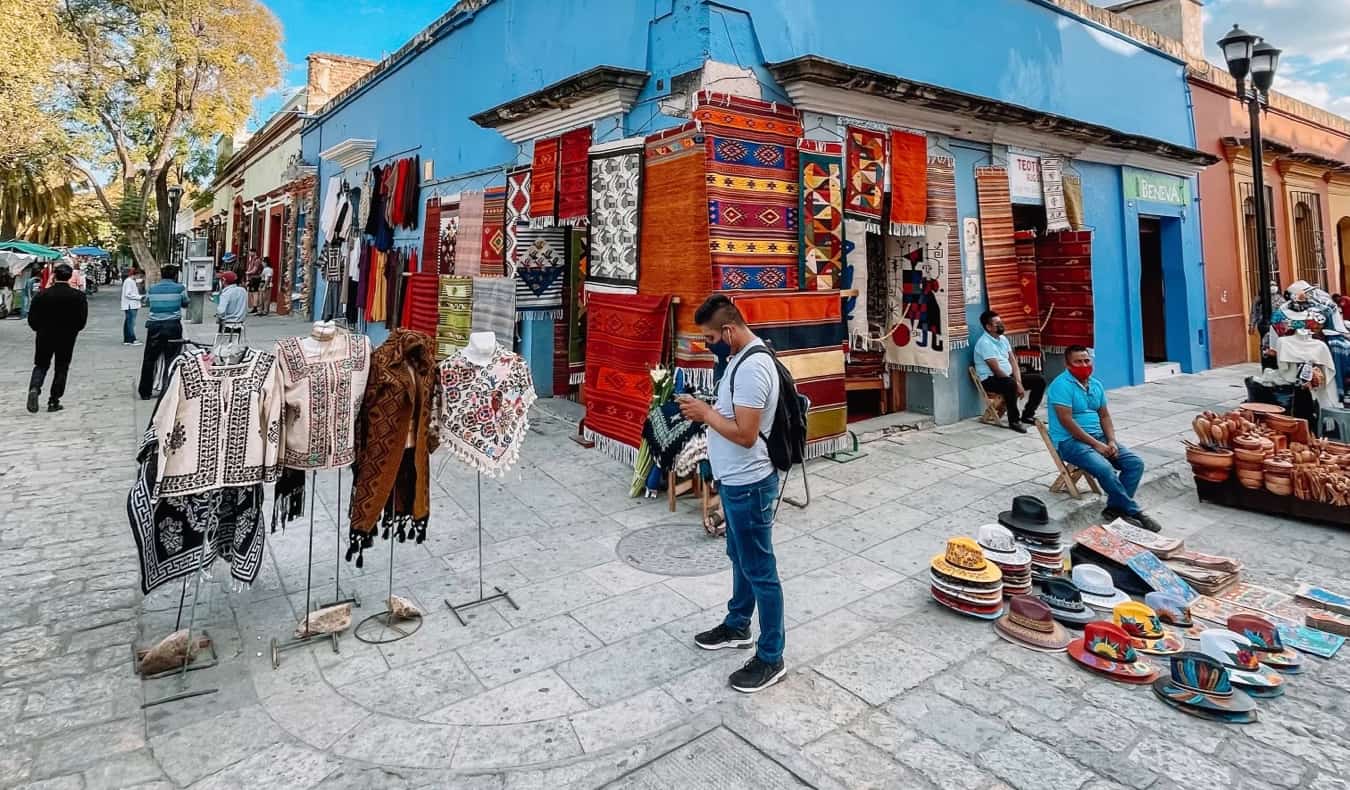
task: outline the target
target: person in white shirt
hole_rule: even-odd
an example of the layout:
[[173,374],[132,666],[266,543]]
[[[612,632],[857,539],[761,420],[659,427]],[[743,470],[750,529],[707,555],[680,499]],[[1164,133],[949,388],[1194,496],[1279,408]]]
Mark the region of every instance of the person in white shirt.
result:
[[135,346],[140,344],[136,338],[135,331],[137,312],[143,301],[140,288],[143,278],[140,272],[133,266],[127,273],[122,282],[121,297],[121,308],[124,312],[123,341],[124,345]]
[[273,265],[269,258],[265,256],[263,260],[263,267],[261,273],[262,282],[257,302],[258,315],[267,316],[270,312],[270,307],[272,299]]
[[[1010,429],[1022,433],[1028,432],[1024,425],[1033,423],[1046,388],[1045,379],[1038,374],[1022,372],[1006,336],[1003,321],[995,311],[987,310],[981,316],[981,323],[985,333],[976,343],[974,349],[974,365],[985,392],[1002,396],[1005,402]],[[1028,398],[1025,406],[1019,413],[1018,402],[1023,395]]]

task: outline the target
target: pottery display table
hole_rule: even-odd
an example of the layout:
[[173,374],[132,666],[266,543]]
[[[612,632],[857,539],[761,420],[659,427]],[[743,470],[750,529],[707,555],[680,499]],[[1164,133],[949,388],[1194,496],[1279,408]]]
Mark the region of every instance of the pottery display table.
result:
[[1196,490],[1201,501],[1271,515],[1281,516],[1305,521],[1331,524],[1341,526],[1350,526],[1350,509],[1302,499],[1292,496],[1279,496],[1263,489],[1247,489],[1231,478],[1222,482],[1213,482],[1195,478]]

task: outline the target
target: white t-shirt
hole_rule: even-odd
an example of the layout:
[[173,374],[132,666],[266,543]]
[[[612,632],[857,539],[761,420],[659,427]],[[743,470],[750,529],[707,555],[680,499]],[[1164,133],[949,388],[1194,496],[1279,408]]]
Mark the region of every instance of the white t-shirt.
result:
[[[772,356],[762,353],[756,353],[746,358],[747,353],[756,346],[763,346],[763,342],[757,338],[728,360],[726,371],[719,383],[715,409],[726,418],[735,418],[734,405],[762,409],[759,433],[767,435],[773,424],[779,396],[779,380]],[[761,438],[750,448],[741,447],[710,428],[707,432],[709,462],[714,476],[721,484],[739,486],[757,483],[775,472],[765,441]],[[734,403],[731,393],[732,371],[736,375]],[[737,370],[737,362],[745,360]]]

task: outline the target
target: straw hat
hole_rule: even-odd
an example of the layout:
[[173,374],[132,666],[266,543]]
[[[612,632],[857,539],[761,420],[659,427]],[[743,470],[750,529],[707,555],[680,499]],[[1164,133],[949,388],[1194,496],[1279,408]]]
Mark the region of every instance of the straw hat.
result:
[[1131,645],[1128,635],[1120,628],[1112,623],[1097,620],[1085,625],[1083,637],[1070,642],[1067,649],[1070,658],[1082,666],[1122,682],[1140,684],[1153,682],[1159,674],[1158,670],[1140,656]]
[[1042,652],[1063,652],[1071,640],[1068,631],[1053,618],[1050,608],[1040,601],[1029,596],[1016,596],[1009,602],[1007,613],[995,622],[995,631],[1003,638],[1018,645]]
[[933,571],[960,581],[981,584],[1001,582],[1002,574],[998,566],[988,562],[976,541],[968,537],[957,537],[947,540],[945,553],[932,558],[930,566]]
[[1124,630],[1130,638],[1131,644],[1137,651],[1150,654],[1163,655],[1181,652],[1184,648],[1184,640],[1180,637],[1164,630],[1155,612],[1145,604],[1127,600],[1127,602],[1119,604],[1112,610],[1113,622]]
[[1227,669],[1232,683],[1243,688],[1249,695],[1256,697],[1272,697],[1282,695],[1284,679],[1277,673],[1263,669],[1250,641],[1245,637],[1227,629],[1209,629],[1201,633],[1199,638],[1200,652],[1220,662]]

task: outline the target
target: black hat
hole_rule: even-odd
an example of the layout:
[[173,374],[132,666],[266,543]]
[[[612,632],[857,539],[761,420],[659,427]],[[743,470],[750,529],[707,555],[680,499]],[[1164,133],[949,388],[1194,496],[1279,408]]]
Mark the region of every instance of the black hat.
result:
[[1079,590],[1070,580],[1051,578],[1041,582],[1040,600],[1048,606],[1054,619],[1072,626],[1080,627],[1100,618],[1095,612],[1084,604]]
[[1016,531],[1028,532],[1038,535],[1060,535],[1060,529],[1050,526],[1048,512],[1044,502],[1034,496],[1023,495],[1014,497],[1011,510],[1000,513],[998,519],[999,523]]

